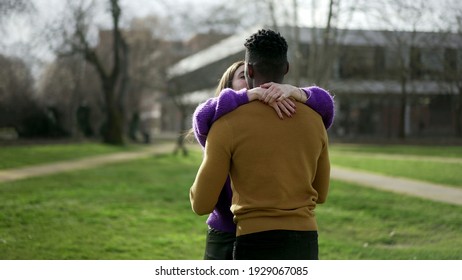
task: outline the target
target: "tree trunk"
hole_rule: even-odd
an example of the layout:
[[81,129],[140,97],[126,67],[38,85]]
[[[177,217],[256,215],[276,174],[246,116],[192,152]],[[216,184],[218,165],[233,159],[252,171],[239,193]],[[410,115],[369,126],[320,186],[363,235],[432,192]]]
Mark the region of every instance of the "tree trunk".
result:
[[180,114],[180,132],[177,139],[177,144],[173,153],[177,155],[180,150],[181,150],[183,154],[186,158],[189,154],[189,152],[185,144],[185,133],[187,133],[186,122],[187,124],[187,110],[186,106],[179,106]]
[[115,90],[114,88],[115,82],[107,81],[105,86],[103,87],[106,104],[106,117],[107,119],[106,126],[103,132],[103,139],[104,143],[108,144],[117,145],[124,145],[122,114],[120,108],[117,103],[115,97]]
[[337,25],[338,9],[339,2],[333,0],[329,0],[329,7],[326,25],[318,34],[317,28],[312,28],[312,42],[310,46],[310,50],[308,68],[309,77],[319,86],[324,87],[326,86],[331,78],[333,63],[337,55],[338,50],[337,33]]
[[462,137],[462,112],[462,87],[459,87],[459,91],[457,95],[455,96],[456,100],[455,105],[455,133],[456,137]]
[[398,137],[402,139],[405,139],[406,135],[405,131],[406,115],[407,95],[406,82],[406,78],[402,78],[401,83],[401,94],[400,111],[399,126]]
[[299,86],[300,86],[300,75],[301,67],[300,63],[302,59],[302,57],[300,49],[301,40],[300,39],[300,30],[298,20],[298,4],[297,0],[293,0],[293,19],[294,23],[293,32],[293,46],[295,58],[295,64],[293,69],[294,81],[294,85]]

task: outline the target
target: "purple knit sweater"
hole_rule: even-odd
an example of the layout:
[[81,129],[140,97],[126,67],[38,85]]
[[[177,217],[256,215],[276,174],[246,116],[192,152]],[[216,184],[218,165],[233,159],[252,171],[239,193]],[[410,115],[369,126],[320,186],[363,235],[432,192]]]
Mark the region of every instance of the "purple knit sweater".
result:
[[[203,148],[205,147],[206,139],[210,129],[213,123],[222,116],[232,111],[238,107],[249,102],[247,94],[247,89],[243,89],[237,92],[229,88],[222,91],[219,97],[211,98],[197,107],[193,115],[193,129],[197,140]],[[220,196],[214,210],[209,216],[206,223],[211,227],[218,230],[226,232],[236,232],[236,227],[233,221],[233,215],[230,210],[232,195],[229,175],[220,194]],[[303,88],[308,98],[305,104],[321,115],[324,125],[327,129],[331,127],[334,117],[334,101],[332,96],[325,90],[315,86]]]

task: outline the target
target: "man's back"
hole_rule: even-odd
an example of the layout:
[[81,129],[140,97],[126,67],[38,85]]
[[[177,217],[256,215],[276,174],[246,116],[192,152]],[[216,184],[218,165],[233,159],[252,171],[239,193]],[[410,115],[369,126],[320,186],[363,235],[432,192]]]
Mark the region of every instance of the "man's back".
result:
[[313,211],[317,203],[322,203],[327,195],[330,168],[327,149],[327,135],[321,117],[307,106],[300,106],[292,118],[281,120],[274,115],[273,109],[259,102],[251,102],[228,114],[215,122],[210,132],[209,137],[229,149],[231,158],[230,169],[231,178],[233,182],[233,203],[232,208],[238,228],[237,235],[277,229],[294,230],[317,230],[317,226]]
[[[201,166],[190,190],[190,199],[193,210],[199,215],[211,212],[216,204],[226,177],[230,174],[233,184],[233,196],[231,209],[234,215],[237,226],[236,239],[234,244],[233,259],[318,259],[318,243],[317,226],[314,210],[317,203],[322,203],[326,198],[329,184],[330,168],[327,143],[327,135],[320,116],[307,107],[301,106],[293,118],[281,121],[273,113],[271,108],[257,102],[252,102],[239,108],[217,120],[212,126],[209,132]],[[254,88],[269,82],[282,82],[289,69],[287,57],[288,46],[286,40],[277,32],[263,28],[246,39],[245,66],[244,73],[248,88]],[[278,93],[272,92],[272,96]]]

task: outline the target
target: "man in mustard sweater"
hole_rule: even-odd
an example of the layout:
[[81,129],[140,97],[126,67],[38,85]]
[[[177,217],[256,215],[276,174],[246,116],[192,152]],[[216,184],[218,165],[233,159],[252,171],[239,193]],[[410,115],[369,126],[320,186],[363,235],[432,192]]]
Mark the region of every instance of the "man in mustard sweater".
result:
[[[231,208],[237,228],[234,255],[234,259],[318,259],[318,241],[316,216],[314,212],[316,205],[325,201],[328,193],[330,173],[330,165],[328,151],[328,137],[320,115],[307,106],[297,106],[297,112],[292,118],[281,120],[275,116],[272,108],[259,102],[250,102],[223,116],[212,125],[206,143],[203,160],[190,191],[190,198],[193,211],[200,215],[208,214],[213,211],[227,176],[231,176],[233,196]],[[280,34],[270,30],[260,30],[246,40],[246,62],[245,73],[247,82],[250,88],[269,82],[281,83],[289,68],[286,41]]]

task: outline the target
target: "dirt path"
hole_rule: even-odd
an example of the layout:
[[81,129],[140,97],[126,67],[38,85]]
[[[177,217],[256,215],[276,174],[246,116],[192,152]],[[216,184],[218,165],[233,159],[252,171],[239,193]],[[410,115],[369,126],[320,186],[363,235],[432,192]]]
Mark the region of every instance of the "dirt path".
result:
[[408,155],[384,154],[379,153],[369,154],[350,152],[339,151],[334,153],[336,153],[350,157],[365,158],[363,157],[378,159],[398,160],[407,161],[421,161],[432,162],[451,163],[462,164],[462,158],[448,157],[430,156]]
[[[344,168],[336,166],[332,166],[331,175],[332,179],[340,180],[357,184],[363,186],[410,195],[432,200],[458,205],[462,205],[462,189],[435,184],[427,182],[381,175],[374,173]],[[158,144],[139,152],[128,152],[92,157],[71,161],[66,161],[42,165],[25,167],[14,169],[0,170],[0,183],[40,176],[44,176],[52,174],[80,169],[86,169],[111,163],[120,162],[146,157],[173,151],[174,143],[167,143],[165,144]]]
[[47,164],[17,168],[13,169],[0,170],[0,183],[29,178],[33,177],[42,176],[63,172],[75,170],[86,169],[113,163],[127,161],[140,158],[152,156],[156,154],[166,153],[174,150],[174,143],[166,143],[164,144],[158,144],[140,151],[134,152],[126,152],[90,157],[82,159],[58,162]]
[[333,166],[331,172],[331,178],[344,181],[358,184],[367,187],[415,196],[427,199],[458,205],[462,205],[462,189],[421,181],[404,178],[400,178],[382,175],[375,173],[367,172],[335,166]]

